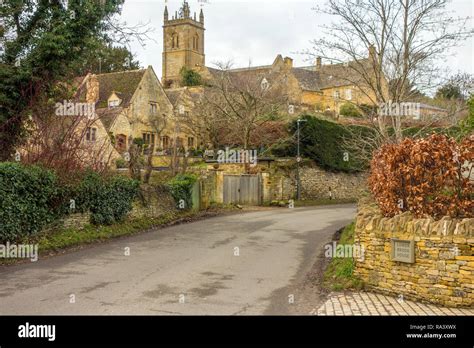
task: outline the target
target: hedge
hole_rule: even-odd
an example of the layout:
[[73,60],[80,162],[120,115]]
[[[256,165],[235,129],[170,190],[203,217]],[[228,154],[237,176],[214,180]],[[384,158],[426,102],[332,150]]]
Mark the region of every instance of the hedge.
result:
[[179,174],[168,182],[166,186],[167,186],[171,194],[179,208],[181,208],[180,206],[181,202],[184,202],[184,209],[188,210],[192,208],[192,190],[194,185],[197,180],[197,176],[190,174]]
[[116,222],[120,222],[132,208],[132,202],[138,196],[139,188],[139,182],[122,176],[102,177],[94,172],[88,172],[78,187],[75,193],[76,209],[82,212],[91,211],[91,223],[105,225],[110,225]]
[[[300,124],[300,150],[301,156],[312,159],[320,166],[325,169],[331,171],[356,172],[364,170],[368,168],[369,163],[356,160],[356,156],[353,155],[352,151],[344,146],[345,140],[351,138],[355,133],[359,137],[375,137],[374,130],[370,128],[362,126],[345,126],[332,122],[317,118],[313,116],[306,115],[301,118],[307,121]],[[292,157],[296,156],[296,135],[292,140],[285,143],[274,146],[271,150],[272,154],[281,157]],[[297,129],[296,120],[290,124],[289,134],[296,134]]]
[[472,170],[471,165],[474,158],[474,135],[465,138],[461,143],[457,143],[454,139],[441,134],[434,134],[424,139],[413,139],[407,138],[398,144],[385,144],[375,153],[371,163],[369,186],[384,215],[390,217],[406,211],[410,212],[416,217],[422,217],[429,216],[439,218],[446,216],[462,218],[474,218],[474,188],[471,181]]
[[23,166],[17,163],[3,162],[0,166],[0,241],[6,241],[14,240],[23,236],[33,234],[40,231],[42,227],[51,222],[57,217],[57,213],[53,207],[58,192],[57,185],[57,177],[53,172],[37,166]]
[[[72,212],[91,212],[91,222],[95,224],[111,224],[122,220],[131,209],[133,200],[138,196],[139,187],[138,182],[122,176],[102,177],[96,173],[88,172],[79,184],[74,186],[60,184],[56,175],[53,171],[36,166],[28,166],[17,163],[3,162],[0,167],[0,241],[13,241],[40,232],[44,226]],[[70,209],[70,200],[74,199],[75,210]]]

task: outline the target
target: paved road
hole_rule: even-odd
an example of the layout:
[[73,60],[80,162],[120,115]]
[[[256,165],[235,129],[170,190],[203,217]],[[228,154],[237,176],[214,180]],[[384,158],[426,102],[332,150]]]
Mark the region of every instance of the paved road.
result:
[[[0,270],[0,314],[189,314],[213,314],[218,315],[241,314],[284,314],[291,313],[289,301],[294,289],[312,267],[326,242],[330,240],[335,231],[348,223],[354,218],[356,211],[353,204],[321,207],[266,210],[217,217],[191,223],[174,226],[128,238],[117,240],[71,253],[42,260],[37,262],[7,267]],[[315,304],[304,305],[299,307],[306,315]],[[130,255],[125,255],[129,249]]]

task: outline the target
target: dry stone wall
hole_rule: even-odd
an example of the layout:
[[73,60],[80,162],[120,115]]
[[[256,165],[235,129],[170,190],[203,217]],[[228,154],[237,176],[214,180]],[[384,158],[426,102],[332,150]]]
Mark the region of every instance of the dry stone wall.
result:
[[[447,217],[437,221],[430,218],[420,219],[415,219],[408,213],[404,213],[391,218],[383,217],[375,204],[365,201],[360,203],[355,232],[355,243],[364,247],[365,251],[363,260],[356,260],[355,274],[363,280],[369,289],[396,296],[400,298],[416,299],[446,306],[474,306],[474,219],[454,219]],[[392,260],[392,239],[414,241],[414,263],[406,263]]]

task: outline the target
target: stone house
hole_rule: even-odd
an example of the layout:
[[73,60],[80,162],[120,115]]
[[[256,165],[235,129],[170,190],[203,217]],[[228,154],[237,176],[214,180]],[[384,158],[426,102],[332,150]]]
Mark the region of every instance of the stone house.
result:
[[187,149],[190,143],[186,133],[180,129],[180,123],[172,103],[170,101],[152,67],[144,69],[95,75],[91,73],[85,77],[83,83],[87,83],[87,100],[95,103],[95,110],[102,125],[108,135],[113,141],[116,151],[122,155],[129,150],[130,142],[142,138],[146,153],[151,152],[155,155],[167,155],[175,145],[179,148]]
[[[289,114],[298,114],[302,112],[331,112],[338,117],[340,108],[345,103],[375,105],[376,97],[363,81],[364,79],[356,72],[364,69],[369,75],[374,72],[373,65],[376,60],[375,48],[371,45],[367,57],[349,62],[338,64],[323,64],[322,59],[318,57],[314,66],[293,67],[293,59],[279,55],[275,59],[271,65],[253,67],[229,70],[231,74],[250,75],[267,83],[276,83],[284,85],[286,93],[289,97]],[[162,83],[166,90],[168,95],[176,93],[168,91],[182,87],[180,72],[182,68],[198,72],[203,78],[206,84],[210,84],[220,71],[205,66],[204,15],[202,9],[198,20],[195,12],[192,17],[188,2],[184,1],[180,10],[170,19],[167,6],[165,7],[163,33],[163,56]],[[383,89],[388,95],[388,84]]]

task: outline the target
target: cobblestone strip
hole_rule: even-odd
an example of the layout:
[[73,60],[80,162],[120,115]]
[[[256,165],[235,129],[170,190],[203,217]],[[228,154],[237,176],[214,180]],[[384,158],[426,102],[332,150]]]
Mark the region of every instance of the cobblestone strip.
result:
[[317,310],[315,309],[309,314],[346,316],[353,315],[445,315],[449,316],[460,315],[469,315],[474,316],[474,309],[460,308],[450,308],[442,307],[431,304],[427,304],[401,299],[397,299],[391,296],[366,292],[358,292],[340,293],[334,292],[329,295],[329,299]]

